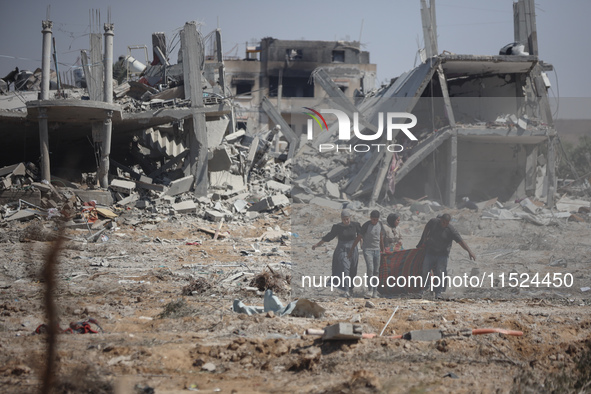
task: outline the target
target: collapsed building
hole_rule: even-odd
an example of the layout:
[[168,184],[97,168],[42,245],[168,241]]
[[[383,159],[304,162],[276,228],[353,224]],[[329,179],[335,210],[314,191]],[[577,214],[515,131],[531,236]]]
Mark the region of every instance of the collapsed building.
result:
[[[305,188],[307,179],[316,179],[319,167],[329,168],[326,180],[332,186],[338,184],[341,198],[367,198],[371,206],[377,202],[388,206],[393,197],[427,198],[454,207],[458,201],[467,200],[483,201],[495,198],[504,201],[533,197],[547,201],[549,207],[553,206],[556,187],[555,164],[555,142],[556,136],[547,91],[550,85],[545,72],[552,70],[552,66],[539,60],[534,8],[533,1],[521,0],[514,4],[515,28],[515,43],[502,49],[499,55],[462,55],[445,51],[438,53],[434,1],[422,1],[421,13],[426,47],[421,52],[422,64],[393,80],[391,84],[365,97],[355,105],[343,95],[338,86],[322,68],[314,73],[315,83],[323,87],[331,98],[330,107],[341,109],[351,120],[358,113],[361,132],[346,147],[337,137],[338,123],[330,126],[327,133],[316,133],[314,139],[306,148],[316,162],[331,157],[337,163],[312,166],[305,163],[301,166],[299,187]],[[397,129],[392,140],[388,142],[379,122],[385,113],[413,113],[418,121],[412,129],[419,141],[411,141]],[[405,149],[394,152],[385,148],[369,150],[369,136],[383,136],[373,142],[385,146],[395,141]],[[346,152],[351,152],[353,146],[362,148],[345,159]],[[332,156],[326,149],[332,147]],[[512,47],[520,48],[511,52]]]
[[[431,199],[453,207],[462,197],[480,201],[496,198],[503,201],[526,197],[547,198],[547,205],[552,208],[556,181],[554,142],[555,134],[547,93],[549,83],[545,73],[553,67],[539,60],[532,0],[521,0],[514,4],[516,42],[524,47],[510,52],[506,47],[501,55],[461,55],[438,51],[434,1],[423,1],[421,10],[425,42],[420,65],[379,89],[374,89],[376,68],[358,42],[328,41],[290,41],[265,38],[258,45],[247,46],[245,59],[224,59],[219,29],[204,39],[194,23],[187,23],[179,35],[180,47],[177,64],[171,64],[164,33],[152,34],[153,62],[144,66],[129,55],[122,59],[128,70],[142,73],[117,85],[113,81],[112,69],[114,26],[107,22],[104,34],[90,34],[90,50],[81,55],[85,89],[59,87],[50,98],[49,48],[45,44],[51,38],[51,21],[43,21],[44,50],[39,91],[13,91],[0,113],[3,128],[2,165],[40,160],[40,171],[36,176],[34,165],[26,169],[39,180],[54,180],[63,169],[96,174],[85,179],[91,188],[112,189],[117,202],[135,203],[134,190],[171,196],[190,192],[197,198],[233,198],[248,190],[252,171],[265,172],[272,186],[263,186],[270,199],[273,191],[307,202],[313,201],[338,208],[354,200],[387,205],[403,197]],[[308,107],[341,109],[353,120],[357,112],[364,136],[378,135],[380,113],[414,113],[418,121],[413,130],[419,141],[407,141],[402,133],[393,132],[392,140],[405,148],[401,151],[381,150],[349,155],[318,155],[318,146],[336,141],[337,122],[309,141],[309,117],[300,110]],[[266,200],[259,209],[284,205],[284,199]],[[206,56],[205,41],[210,38],[214,51]],[[296,163],[292,191],[289,171],[292,163]],[[8,166],[3,173],[10,174],[16,169]],[[356,135],[351,144],[365,140]]]

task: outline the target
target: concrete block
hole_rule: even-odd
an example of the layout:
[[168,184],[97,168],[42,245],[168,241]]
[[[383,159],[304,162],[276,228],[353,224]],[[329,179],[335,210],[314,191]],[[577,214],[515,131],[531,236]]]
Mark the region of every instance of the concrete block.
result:
[[315,196],[310,194],[303,193],[299,193],[297,194],[292,196],[294,202],[299,203],[310,203],[311,200],[315,198]]
[[325,189],[327,193],[330,197],[336,198],[340,198],[340,191],[338,185],[334,183],[329,180],[327,180],[325,185]]
[[206,122],[207,138],[209,148],[218,146],[222,143],[223,139],[228,127],[229,121],[228,117],[223,117],[218,120],[211,120]]
[[334,182],[335,181],[342,177],[342,176],[348,172],[348,168],[342,165],[341,165],[328,172],[325,176],[330,180]]
[[188,201],[183,201],[179,203],[173,204],[172,208],[178,213],[195,213],[197,210],[197,206],[194,201],[190,200],[186,200]]
[[167,190],[167,187],[163,185],[159,184],[153,184],[151,181],[151,178],[147,178],[151,182],[135,181],[135,183],[137,188],[140,189],[150,190],[158,192],[163,192]]
[[534,204],[533,204],[529,198],[526,198],[521,201],[520,200],[520,204],[525,211],[527,212],[535,215],[537,212],[539,208]]
[[9,189],[12,185],[12,181],[10,177],[7,177],[0,179],[0,187],[4,189]]
[[202,196],[197,198],[197,202],[201,204],[207,204],[211,203],[211,199],[210,197]]
[[266,183],[266,187],[270,190],[278,191],[285,194],[289,194],[291,191],[291,186],[271,180]]
[[0,169],[0,177],[5,176],[11,174],[15,176],[25,176],[26,174],[26,168],[24,164],[25,163],[20,163],[8,166],[7,166]]
[[248,202],[244,200],[240,199],[238,200],[236,200],[233,205],[235,210],[238,212],[241,212],[245,210],[248,206]]
[[20,199],[37,206],[41,206],[41,192],[38,190],[34,190],[30,189],[28,190],[8,190],[0,191],[0,205],[4,205],[9,203],[16,202]]
[[339,202],[334,201],[318,197],[314,197],[311,201],[310,199],[310,204],[331,208],[336,210],[340,210],[343,208],[343,204]]
[[151,206],[151,202],[146,200],[140,200],[136,202],[135,207],[141,209],[145,209],[150,207]]
[[130,195],[132,194],[136,187],[135,182],[117,179],[114,179],[109,186],[110,189],[114,191],[119,192],[123,194]]
[[116,203],[116,205],[125,206],[125,205],[129,205],[139,200],[139,195],[138,193],[134,193],[129,196],[126,197]]
[[291,203],[288,197],[287,197],[283,194],[278,194],[271,197],[269,198],[271,199],[270,203],[271,207],[275,208],[276,207],[280,208],[282,207],[289,206]]
[[210,172],[209,174],[210,186],[215,188],[228,189],[236,192],[244,190],[246,186],[245,185],[242,176],[238,175],[234,175],[227,171],[221,171],[217,172]]
[[270,205],[271,201],[269,198],[264,198],[259,201],[251,205],[248,209],[248,211],[261,212],[269,209],[273,207]]
[[226,171],[230,169],[232,165],[232,160],[229,152],[225,146],[221,146],[213,150],[213,156],[208,162],[208,171],[213,172]]
[[358,340],[362,338],[362,333],[360,327],[351,323],[338,323],[333,325],[329,326],[324,329],[324,334],[322,338],[324,340]]
[[403,335],[404,340],[405,339],[419,341],[434,341],[442,339],[443,335],[441,330],[437,329],[428,329],[426,330],[414,330],[407,333]]
[[214,222],[219,222],[223,219],[225,215],[221,212],[220,212],[213,210],[206,210],[205,213],[205,218]]
[[245,217],[248,219],[252,219],[250,220],[257,218],[259,215],[259,213],[254,211],[250,211],[245,213]]
[[226,142],[232,144],[236,142],[242,138],[246,133],[247,132],[243,129],[241,129],[233,133],[229,134],[225,137]]
[[23,209],[19,211],[8,217],[4,219],[6,222],[18,220],[19,221],[24,221],[32,219],[39,214],[39,211],[31,209]]
[[181,194],[190,191],[193,185],[194,179],[193,175],[189,175],[189,176],[178,179],[171,182],[167,191],[164,192],[164,195],[173,196]]

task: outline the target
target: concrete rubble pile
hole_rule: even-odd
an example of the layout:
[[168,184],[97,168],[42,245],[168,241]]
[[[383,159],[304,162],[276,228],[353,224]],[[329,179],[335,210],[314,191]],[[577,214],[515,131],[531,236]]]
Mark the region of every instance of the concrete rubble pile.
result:
[[[0,200],[2,204],[2,221],[25,220],[38,216],[47,217],[51,211],[71,217],[84,208],[85,204],[93,203],[97,206],[108,208],[113,212],[134,208],[147,214],[173,215],[178,214],[193,214],[213,222],[255,219],[261,213],[277,210],[289,205],[291,194],[290,178],[291,164],[272,157],[273,153],[268,151],[271,142],[264,138],[254,138],[244,135],[244,130],[225,137],[219,145],[211,150],[209,161],[209,187],[207,196],[196,197],[192,191],[194,181],[192,175],[185,176],[179,165],[163,166],[147,176],[141,165],[136,165],[131,168],[115,162],[115,176],[110,180],[108,190],[96,188],[96,173],[83,174],[82,183],[75,183],[52,176],[52,183],[39,181],[39,170],[31,163],[20,163],[0,169]],[[150,153],[143,154],[144,162],[150,161]],[[157,155],[151,164],[159,164]],[[253,145],[253,140],[265,142]]]

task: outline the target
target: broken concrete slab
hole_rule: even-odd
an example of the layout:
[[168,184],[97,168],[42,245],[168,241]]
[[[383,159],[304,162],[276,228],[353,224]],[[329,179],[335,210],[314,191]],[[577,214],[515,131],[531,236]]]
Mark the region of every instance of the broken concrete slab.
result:
[[226,142],[230,144],[232,144],[236,142],[242,138],[246,133],[247,132],[243,129],[241,129],[233,133],[229,134],[225,137]]
[[41,213],[41,212],[36,210],[30,209],[22,209],[10,216],[4,219],[4,220],[8,222],[17,220],[20,221],[24,221],[32,219]]
[[335,181],[342,177],[348,170],[348,168],[342,165],[340,165],[327,173],[326,176],[329,180],[334,182]]
[[41,192],[38,190],[34,190],[31,189],[27,190],[8,190],[0,191],[0,205],[4,205],[22,200],[34,205],[39,206],[41,205]]
[[129,205],[139,200],[139,195],[138,193],[134,193],[118,201],[116,204],[122,206]]
[[343,204],[339,202],[334,201],[323,198],[318,197],[314,197],[309,203],[312,204],[337,210],[341,210],[343,208]]
[[310,203],[311,200],[315,198],[315,196],[311,194],[303,193],[299,193],[292,196],[294,202],[299,203]]
[[139,181],[135,181],[136,186],[138,189],[142,189],[155,191],[161,193],[167,190],[167,187],[163,185],[159,184],[153,184],[151,178],[143,177],[141,178],[146,178],[151,181],[149,182]]
[[5,189],[10,189],[12,185],[12,179],[11,181],[10,177],[3,177],[5,178],[0,178],[0,188]]
[[135,182],[118,179],[113,179],[115,180],[112,180],[109,186],[110,189],[117,192],[128,195],[132,194],[136,187]]
[[213,172],[226,171],[231,169],[232,163],[232,159],[230,153],[226,147],[221,146],[213,150],[212,154],[212,158],[208,162],[208,171]]
[[291,189],[291,186],[275,181],[271,180],[266,183],[266,187],[270,190],[278,191],[282,193],[286,194],[290,193]]
[[205,213],[205,218],[214,222],[221,222],[224,218],[224,213],[218,211],[212,210],[206,210]]
[[243,212],[248,206],[248,202],[244,200],[240,199],[238,200],[236,200],[233,204],[234,209],[238,212]]
[[194,179],[194,175],[190,175],[173,181],[169,184],[169,188],[164,193],[164,195],[173,196],[181,194],[190,191],[193,185]]
[[111,192],[102,190],[87,190],[73,189],[72,192],[75,195],[83,202],[97,201],[97,204],[108,206],[112,205],[114,201]]
[[228,189],[237,193],[245,189],[246,187],[243,180],[242,176],[232,174],[227,171],[220,171],[218,172],[210,172],[209,174],[210,186],[215,188]]
[[276,207],[281,208],[290,205],[290,201],[288,197],[287,197],[283,194],[278,194],[271,197],[270,196],[271,200],[272,207]]
[[252,219],[250,220],[257,218],[259,215],[259,213],[254,211],[249,211],[245,213],[245,217],[248,219]]
[[338,185],[334,183],[329,180],[327,180],[325,185],[325,189],[328,195],[334,198],[340,198],[340,191]]
[[187,200],[172,205],[172,208],[178,213],[195,213],[197,210],[197,206],[193,200]]
[[272,209],[277,207],[278,208],[284,207],[290,204],[289,200],[286,196],[282,194],[277,195],[261,199],[259,202],[258,202],[249,207],[248,211],[260,212]]
[[217,120],[207,120],[207,138],[209,148],[218,146],[222,143],[224,136],[228,127],[229,122],[228,118],[224,116]]
[[251,205],[248,209],[248,211],[253,212],[251,211],[257,212],[261,212],[273,208],[270,204],[270,200],[268,198],[264,198],[259,201]]
[[26,174],[26,168],[24,164],[25,163],[20,163],[8,166],[7,166],[0,169],[0,177],[2,177],[10,174],[16,176],[25,176]]

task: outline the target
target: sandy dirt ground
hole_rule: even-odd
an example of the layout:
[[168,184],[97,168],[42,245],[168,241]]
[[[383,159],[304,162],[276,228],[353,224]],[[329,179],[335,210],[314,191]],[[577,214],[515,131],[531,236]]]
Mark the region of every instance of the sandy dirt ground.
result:
[[[302,289],[290,262],[305,261],[307,272],[328,275],[334,241],[312,252],[310,248],[339,219],[339,212],[309,207],[290,207],[250,222],[225,223],[217,241],[199,227],[215,229],[216,225],[191,216],[160,217],[135,211],[122,213],[104,242],[84,243],[76,236],[87,230],[68,230],[69,239],[59,253],[58,288],[54,294],[62,330],[70,323],[95,319],[104,331],[98,333],[58,335],[56,364],[57,393],[173,393],[198,392],[398,393],[498,393],[591,392],[591,290],[591,256],[590,223],[561,221],[558,225],[541,227],[522,221],[483,220],[478,213],[466,210],[451,211],[456,226],[478,258],[473,263],[458,245],[453,245],[449,266],[452,276],[492,274],[493,282],[477,288],[452,287],[442,300],[415,296],[363,299],[364,289],[357,289],[350,300],[328,289]],[[32,333],[47,320],[44,308],[45,281],[41,273],[56,225],[49,221],[2,224],[0,279],[0,393],[38,392],[46,360],[47,336]],[[314,301],[326,310],[322,318],[283,316],[267,313],[249,316],[231,311],[235,298],[247,305],[263,305],[263,294],[252,279],[266,277],[285,305],[298,295]],[[304,332],[311,328],[320,329],[339,322],[352,322],[361,326],[364,333],[380,333],[396,307],[397,311],[381,337],[351,341],[326,341]],[[572,276],[572,286],[501,286],[499,276],[512,274]],[[403,221],[401,225],[405,247],[414,247],[430,214]],[[388,338],[411,330],[440,329],[449,336],[434,342]],[[465,336],[471,329],[492,328],[523,331],[523,336],[496,334]],[[354,218],[364,222],[365,212]],[[359,273],[366,271],[361,260]]]

